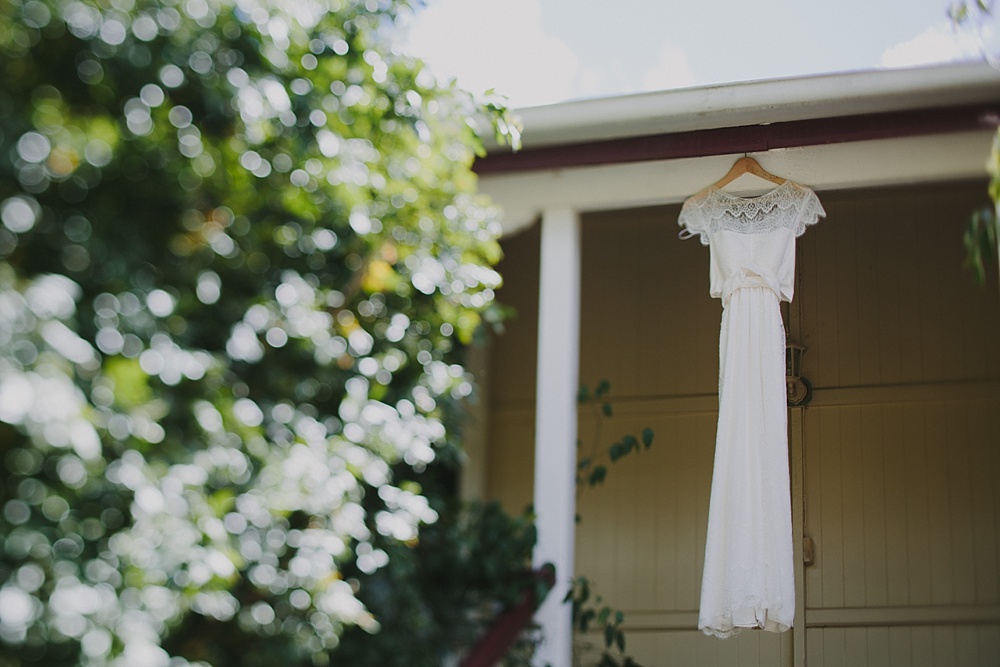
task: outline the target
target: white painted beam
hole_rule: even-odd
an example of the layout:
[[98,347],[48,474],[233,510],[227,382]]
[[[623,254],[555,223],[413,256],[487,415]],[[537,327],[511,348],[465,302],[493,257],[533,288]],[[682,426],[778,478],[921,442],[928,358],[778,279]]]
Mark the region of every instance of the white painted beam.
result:
[[579,373],[580,282],[580,220],[576,211],[560,208],[543,211],[541,221],[537,388],[535,442],[534,505],[538,538],[533,559],[536,568],[550,562],[556,567],[556,585],[536,614],[536,620],[542,628],[543,641],[534,660],[535,664],[556,667],[572,667],[572,639],[571,606],[563,602],[574,571],[575,527],[575,480],[577,425],[576,399]]
[[[479,178],[479,190],[490,196],[503,212],[503,234],[510,234],[533,223],[542,210],[556,206],[566,206],[578,211],[587,212],[677,203],[722,177],[740,155],[716,156],[502,174],[487,174]],[[981,131],[791,148],[751,154],[769,171],[819,190],[835,190],[982,178],[987,179],[986,165],[996,130],[985,128]]]

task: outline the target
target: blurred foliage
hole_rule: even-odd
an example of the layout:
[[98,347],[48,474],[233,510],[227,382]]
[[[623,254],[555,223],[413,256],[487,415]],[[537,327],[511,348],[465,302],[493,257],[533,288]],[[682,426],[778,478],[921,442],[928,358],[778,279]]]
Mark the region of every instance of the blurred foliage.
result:
[[953,23],[957,25],[962,26],[989,18],[992,14],[993,10],[994,0],[953,0],[949,5],[947,11],[948,16]]
[[[530,516],[509,518],[496,502],[459,511],[458,517],[443,513],[441,520],[421,530],[419,545],[414,549],[397,546],[389,551],[391,565],[373,574],[362,589],[360,596],[367,606],[383,623],[376,642],[360,628],[353,628],[346,633],[335,657],[347,665],[378,665],[386,667],[409,667],[413,665],[443,665],[445,656],[457,654],[470,640],[480,638],[486,625],[506,607],[517,604],[534,581],[527,567],[535,541],[534,523]],[[533,652],[533,640],[525,639],[515,647],[505,664],[529,664],[518,656]]]
[[[602,641],[595,667],[642,667],[635,659],[625,653],[626,639],[622,626],[624,622],[624,613],[609,606],[601,596],[593,592],[593,584],[587,577],[581,576],[574,579],[564,601],[572,604],[572,621],[574,629],[583,637],[595,632],[600,635]],[[584,654],[589,654],[596,647],[582,640],[577,643],[574,659],[577,664],[582,662]]]
[[[604,422],[613,416],[614,408],[609,397],[611,389],[609,381],[604,379],[592,390],[585,384],[580,386],[577,396],[581,417],[590,416],[592,427],[584,433],[590,441],[587,450],[579,453],[576,474],[577,493],[581,488],[594,487],[604,483],[611,465],[634,453],[636,457],[642,450],[652,447],[655,432],[649,427],[644,428],[638,437],[626,433],[607,446],[604,434]],[[632,657],[625,653],[626,639],[623,628],[624,612],[607,605],[601,595],[594,592],[595,583],[584,575],[574,578],[563,601],[572,605],[572,624],[577,637],[574,658],[576,663],[591,659],[595,646],[586,640],[590,634],[597,633],[602,637],[603,643],[595,658],[597,667],[642,667]],[[578,449],[582,449],[583,443],[578,441]]]
[[533,534],[527,525],[486,508],[468,514],[453,504],[461,406],[474,390],[460,353],[493,307],[499,228],[494,210],[475,196],[471,163],[478,146],[477,123],[517,138],[502,106],[477,102],[452,86],[443,86],[394,46],[393,24],[408,3],[391,0],[7,0],[0,4],[0,461],[0,666],[326,665],[337,648],[355,665],[387,664],[408,636],[409,665],[440,664],[441,653],[460,649],[483,606],[502,603],[513,574],[526,566]]
[[[966,265],[981,285],[985,280],[986,265],[995,260],[1000,249],[998,242],[1000,227],[1000,128],[997,129],[987,167],[990,177],[989,193],[994,207],[978,210],[970,217],[964,237],[966,253]],[[982,43],[984,35],[995,36],[997,25],[994,0],[954,0],[948,7],[947,13],[954,26],[971,29],[979,37],[982,56],[994,67],[1000,66],[997,53],[993,53]],[[1000,119],[993,119],[994,123],[1000,123]]]
[[984,208],[973,213],[968,222],[964,238],[966,253],[966,267],[970,269],[979,283],[985,282],[986,266],[996,260],[998,251],[998,232],[1000,216],[1000,129],[994,137],[991,155],[987,166],[991,177],[989,188],[989,194],[993,202],[993,208]]
[[603,420],[613,416],[613,408],[608,396],[611,384],[606,380],[601,380],[592,393],[587,385],[582,385],[578,391],[577,402],[581,409],[590,413],[593,425],[593,431],[589,450],[578,457],[576,480],[578,490],[584,484],[591,487],[603,483],[607,475],[608,468],[604,461],[613,463],[633,453],[637,455],[644,449],[649,449],[653,443],[654,433],[651,428],[644,428],[638,437],[632,434],[625,434],[610,445],[602,445]]

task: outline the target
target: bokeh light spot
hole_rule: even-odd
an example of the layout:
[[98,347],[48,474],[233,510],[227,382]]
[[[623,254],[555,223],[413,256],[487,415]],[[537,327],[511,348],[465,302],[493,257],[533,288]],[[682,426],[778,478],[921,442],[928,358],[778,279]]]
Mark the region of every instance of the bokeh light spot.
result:
[[36,223],[42,209],[33,198],[25,196],[15,196],[4,200],[0,207],[0,220],[11,232],[22,233],[29,231]]
[[16,148],[18,154],[23,160],[33,163],[39,163],[44,161],[49,155],[51,148],[51,143],[47,137],[37,132],[27,132],[17,141]]

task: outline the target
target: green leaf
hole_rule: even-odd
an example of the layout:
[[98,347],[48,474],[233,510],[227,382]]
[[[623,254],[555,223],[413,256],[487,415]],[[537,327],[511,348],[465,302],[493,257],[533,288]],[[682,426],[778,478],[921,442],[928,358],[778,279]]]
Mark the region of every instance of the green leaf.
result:
[[612,462],[614,462],[621,458],[625,453],[624,447],[622,443],[615,443],[609,447],[609,457]]
[[654,437],[654,433],[652,429],[647,427],[643,429],[641,436],[644,447],[648,449],[651,445]]
[[614,641],[615,637],[615,631],[613,627],[609,625],[604,627],[604,636],[605,646],[609,648],[611,647]]
[[617,630],[615,636],[616,644],[620,652],[624,653],[625,647],[625,639],[624,634],[621,630]]
[[578,462],[577,467],[578,470],[581,471],[585,470],[591,465],[592,459],[588,457],[583,459]]
[[599,483],[603,483],[605,479],[607,472],[606,466],[600,465],[593,468],[590,473],[588,480],[590,486],[594,486]]
[[599,384],[595,390],[595,397],[600,397],[606,394],[610,391],[610,383],[606,380],[601,380]]
[[985,265],[992,262],[997,248],[997,221],[993,211],[987,208],[974,212],[969,221],[965,232],[964,241],[966,252],[965,266],[972,271],[977,282],[983,284],[985,277]]
[[623,439],[624,450],[626,454],[630,452],[633,449],[639,450],[638,443],[637,439],[631,435],[626,435]]
[[613,413],[611,404],[607,402],[604,402],[601,409],[604,416],[608,417],[612,416],[612,412]]
[[589,390],[587,385],[581,385],[578,391],[577,398],[577,402],[582,404],[589,400]]

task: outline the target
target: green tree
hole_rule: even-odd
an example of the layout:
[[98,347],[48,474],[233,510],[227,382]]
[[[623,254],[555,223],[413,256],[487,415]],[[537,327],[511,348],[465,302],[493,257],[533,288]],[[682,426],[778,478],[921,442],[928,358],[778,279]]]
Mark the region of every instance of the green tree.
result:
[[428,607],[427,591],[406,574],[426,572],[437,556],[421,553],[420,526],[434,523],[442,550],[462,550],[463,538],[448,531],[471,523],[512,539],[483,577],[461,580],[482,592],[447,598],[466,607],[504,596],[503,580],[523,565],[534,537],[529,523],[482,511],[465,515],[451,499],[461,403],[474,389],[460,354],[492,307],[498,255],[496,212],[474,195],[474,119],[501,112],[435,80],[393,46],[392,25],[408,3],[389,0],[8,0],[0,5],[0,454],[5,472],[0,494],[0,665],[225,665],[326,664],[342,639],[364,665],[363,637],[378,632],[389,610],[398,609],[396,633],[420,620],[429,643],[408,664],[433,664],[469,628],[451,616],[411,613]]

